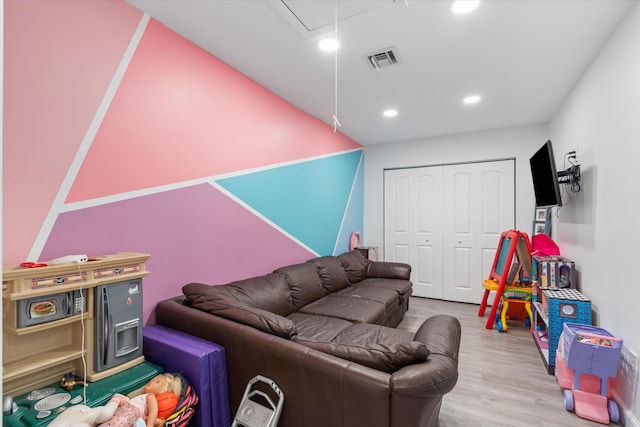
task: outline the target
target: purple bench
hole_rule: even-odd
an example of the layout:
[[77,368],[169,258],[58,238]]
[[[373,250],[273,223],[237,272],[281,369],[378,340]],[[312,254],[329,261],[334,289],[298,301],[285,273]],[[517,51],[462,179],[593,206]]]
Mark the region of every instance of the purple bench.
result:
[[191,385],[199,397],[199,402],[196,408],[195,415],[190,424],[202,427],[229,427],[231,422],[229,406],[225,349],[221,346],[194,336],[159,325],[143,327],[143,351],[146,359],[165,368],[168,373],[180,373]]

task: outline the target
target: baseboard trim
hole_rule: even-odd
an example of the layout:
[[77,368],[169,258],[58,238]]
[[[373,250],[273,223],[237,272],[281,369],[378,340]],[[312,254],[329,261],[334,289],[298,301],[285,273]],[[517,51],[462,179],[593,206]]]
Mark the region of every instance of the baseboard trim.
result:
[[611,390],[611,395],[615,401],[618,405],[621,411],[621,419],[624,423],[624,427],[640,427],[640,420],[637,419],[632,412],[631,409],[626,406],[619,395],[615,390]]

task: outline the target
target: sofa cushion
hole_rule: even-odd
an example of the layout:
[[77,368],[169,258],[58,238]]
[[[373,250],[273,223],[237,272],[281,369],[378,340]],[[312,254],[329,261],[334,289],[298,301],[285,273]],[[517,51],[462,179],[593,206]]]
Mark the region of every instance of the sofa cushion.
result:
[[386,324],[386,308],[385,304],[378,302],[361,298],[339,297],[328,296],[302,307],[299,311],[301,313],[312,314],[342,319],[358,323]]
[[425,344],[411,339],[412,334],[405,331],[400,331],[382,326],[363,324],[354,324],[344,330],[329,342],[310,338],[300,335],[294,336],[292,340],[308,347],[366,366],[391,373],[405,366],[426,361],[429,353]]
[[200,310],[246,325],[253,327],[267,333],[276,335],[288,339],[298,333],[293,322],[285,317],[257,308],[248,306],[246,303],[228,298],[220,298],[219,294],[214,293],[202,292],[202,287],[207,285],[193,283],[183,287],[183,291],[191,306]]
[[359,282],[367,277],[367,265],[368,261],[360,251],[355,250],[350,252],[341,254],[338,257],[346,273],[351,284]]
[[395,311],[400,304],[401,299],[396,291],[392,289],[387,289],[379,287],[359,286],[350,286],[346,288],[328,295],[327,298],[342,297],[366,299],[384,304],[387,314]]
[[402,280],[382,278],[368,278],[358,283],[354,284],[355,287],[360,286],[365,286],[378,288],[391,289],[395,291],[400,295],[411,294],[412,290],[412,282],[408,280]]
[[295,312],[286,317],[292,320],[296,327],[298,334],[310,339],[322,341],[331,341],[344,330],[351,326],[351,322],[341,319],[317,315]]
[[311,263],[303,263],[284,267],[275,270],[275,272],[284,275],[291,294],[292,302],[294,309],[298,310],[302,307],[319,299],[326,295],[326,290],[324,289],[315,264]]
[[318,272],[320,278],[323,286],[327,292],[331,293],[349,286],[350,283],[344,268],[339,258],[332,256],[327,256],[318,258],[307,261],[316,265]]
[[284,275],[272,273],[265,275],[232,282],[223,286],[212,286],[201,284],[187,284],[183,290],[188,287],[189,295],[185,292],[190,301],[201,293],[206,293],[212,298],[236,300],[246,305],[264,310],[280,315],[285,316],[289,314],[294,310],[291,298],[291,293],[288,285],[285,279]]

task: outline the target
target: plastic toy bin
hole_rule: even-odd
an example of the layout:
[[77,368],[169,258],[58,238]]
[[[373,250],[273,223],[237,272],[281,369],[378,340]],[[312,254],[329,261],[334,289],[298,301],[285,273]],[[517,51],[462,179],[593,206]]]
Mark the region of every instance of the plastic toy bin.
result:
[[[563,330],[564,358],[568,368],[572,369],[576,372],[589,374],[597,376],[603,379],[602,381],[604,390],[600,390],[602,395],[606,395],[606,378],[616,378],[618,365],[621,349],[621,341],[602,328],[580,324],[565,323]],[[610,341],[601,337],[611,337]]]
[[619,408],[616,402],[610,398],[610,380],[616,377],[618,364],[622,345],[622,339],[615,337],[607,331],[601,328],[577,323],[564,322],[562,336],[556,356],[556,375],[559,384],[563,391],[565,409],[575,412],[579,417],[606,424],[619,422],[620,416]]

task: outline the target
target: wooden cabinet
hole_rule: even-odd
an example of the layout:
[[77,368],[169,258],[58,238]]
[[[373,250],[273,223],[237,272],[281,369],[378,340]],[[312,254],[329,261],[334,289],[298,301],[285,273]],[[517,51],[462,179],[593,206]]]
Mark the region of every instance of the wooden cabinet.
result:
[[[87,376],[91,381],[103,378],[133,366],[143,361],[143,357],[109,370],[96,373],[93,368],[94,352],[94,302],[93,287],[147,276],[146,263],[150,255],[125,252],[90,258],[87,263],[54,265],[35,268],[25,268],[18,266],[3,266],[3,393],[17,395],[57,381],[65,374],[71,372],[82,377],[86,367]],[[76,290],[84,299],[85,311],[43,323],[20,327],[18,320],[25,305],[19,302],[39,297],[69,293]]]
[[362,246],[364,247],[359,247],[353,248],[363,254],[364,257],[369,260],[374,261],[378,261],[378,247],[370,246]]

